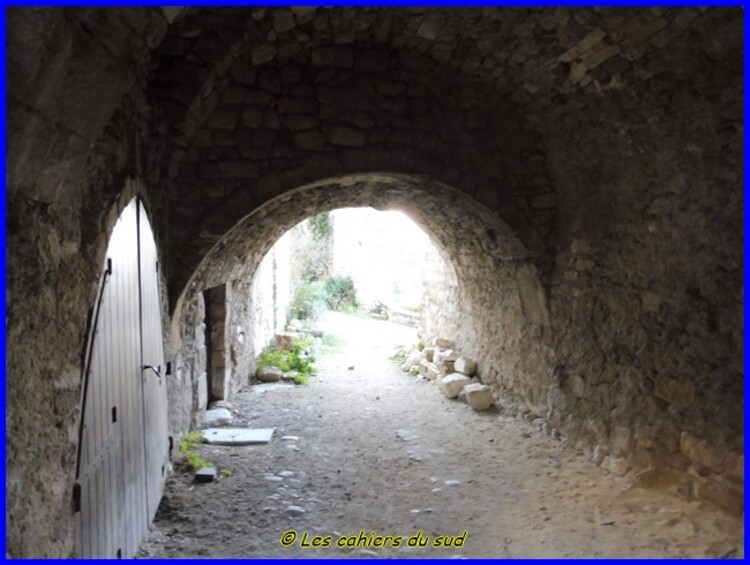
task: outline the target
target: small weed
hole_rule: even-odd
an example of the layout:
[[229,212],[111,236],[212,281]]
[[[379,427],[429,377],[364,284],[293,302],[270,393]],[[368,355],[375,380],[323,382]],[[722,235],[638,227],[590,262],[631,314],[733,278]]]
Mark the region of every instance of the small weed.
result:
[[293,382],[297,385],[306,385],[308,382],[308,376],[300,374],[295,377]]
[[409,372],[410,375],[415,377],[419,375],[419,371],[416,369],[411,369]]
[[314,360],[313,347],[313,339],[309,337],[301,337],[296,339],[294,346],[290,350],[282,349],[273,344],[263,350],[256,360],[256,364],[258,368],[273,366],[278,368],[284,372],[297,371],[300,375],[307,376],[314,374],[315,369],[312,364]]
[[180,442],[179,445],[180,452],[184,454],[186,458],[188,466],[194,471],[197,471],[203,468],[215,466],[210,462],[201,458],[197,449],[199,444],[202,443],[203,438],[201,433],[197,431],[187,433]]
[[230,477],[233,476],[233,471],[229,469],[224,469],[220,472],[226,477]]

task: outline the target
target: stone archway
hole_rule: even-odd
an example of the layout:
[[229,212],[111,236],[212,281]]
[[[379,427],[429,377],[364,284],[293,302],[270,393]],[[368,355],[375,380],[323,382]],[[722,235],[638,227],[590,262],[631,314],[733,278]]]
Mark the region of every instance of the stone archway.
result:
[[[272,200],[236,224],[204,257],[176,306],[173,344],[178,351],[178,370],[185,374],[203,374],[198,351],[194,340],[195,312],[200,309],[201,294],[207,289],[251,278],[262,258],[280,236],[299,221],[318,213],[341,207],[371,206],[377,209],[401,209],[430,235],[443,256],[455,270],[458,283],[456,292],[442,300],[442,311],[433,313],[435,329],[455,335],[460,349],[481,360],[487,366],[486,381],[498,395],[510,393],[528,405],[540,416],[547,414],[555,385],[553,378],[554,355],[549,344],[549,318],[544,290],[534,263],[535,258],[518,239],[512,230],[481,203],[443,184],[425,177],[382,173],[365,173],[326,179],[298,188]],[[232,383],[229,389],[235,391],[245,383],[253,368],[252,350],[253,336],[241,343],[234,343],[235,331],[227,332],[227,349],[233,349]],[[187,398],[196,387],[183,382],[171,395],[173,405],[192,404]],[[229,312],[228,323],[232,328],[243,326],[243,320]]]

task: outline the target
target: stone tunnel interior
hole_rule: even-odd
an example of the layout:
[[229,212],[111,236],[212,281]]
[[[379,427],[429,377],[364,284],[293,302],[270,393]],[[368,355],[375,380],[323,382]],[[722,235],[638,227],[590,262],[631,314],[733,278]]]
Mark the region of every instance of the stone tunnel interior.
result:
[[[107,279],[110,240],[122,215],[135,209],[134,261],[141,261],[152,240],[156,263],[154,319],[125,353],[145,366],[145,335],[161,334],[157,388],[167,397],[160,416],[137,413],[146,436],[160,417],[167,423],[159,454],[196,426],[204,409],[195,384],[206,363],[204,293],[219,288],[245,298],[261,259],[285,231],[312,215],[346,206],[402,210],[429,234],[454,272],[456,284],[446,284],[439,305],[422,314],[431,335],[454,338],[460,350],[477,361],[498,408],[509,417],[539,419],[549,435],[610,474],[742,517],[744,461],[742,101],[743,15],[740,8],[213,8],[107,8],[14,8],[8,9],[6,431],[6,554],[13,557],[67,557],[80,554],[74,529],[89,348],[96,338],[96,313]],[[254,372],[253,337],[228,333],[232,373],[221,395],[232,401],[249,383]],[[143,262],[136,265],[134,312],[146,304]],[[160,493],[163,475],[143,489]]]

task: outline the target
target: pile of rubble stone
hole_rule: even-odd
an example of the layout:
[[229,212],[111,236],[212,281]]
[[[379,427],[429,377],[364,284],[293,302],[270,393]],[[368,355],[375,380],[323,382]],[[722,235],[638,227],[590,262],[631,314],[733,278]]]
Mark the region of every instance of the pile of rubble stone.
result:
[[463,356],[455,348],[455,341],[442,338],[433,338],[427,341],[421,349],[417,346],[407,357],[401,369],[408,372],[417,372],[421,378],[436,384],[447,398],[463,400],[476,411],[488,410],[495,402],[490,388],[482,383],[477,373],[477,363],[473,359]]

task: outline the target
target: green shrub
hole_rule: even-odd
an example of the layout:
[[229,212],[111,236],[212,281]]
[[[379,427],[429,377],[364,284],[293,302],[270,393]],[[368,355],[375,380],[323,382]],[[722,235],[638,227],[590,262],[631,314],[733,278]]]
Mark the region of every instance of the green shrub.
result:
[[325,282],[325,286],[326,300],[329,308],[340,311],[355,310],[359,307],[356,297],[356,292],[352,278],[348,277],[330,277]]
[[292,369],[286,368],[289,363],[287,353],[286,351],[270,347],[264,349],[260,354],[256,360],[256,367],[261,368],[270,366],[277,367],[283,371],[287,371]]
[[324,284],[319,281],[304,284],[296,289],[291,307],[290,316],[298,320],[317,319],[327,307],[327,295]]

